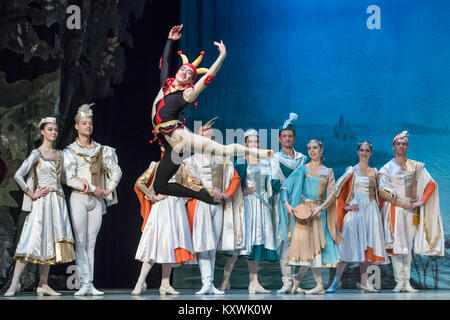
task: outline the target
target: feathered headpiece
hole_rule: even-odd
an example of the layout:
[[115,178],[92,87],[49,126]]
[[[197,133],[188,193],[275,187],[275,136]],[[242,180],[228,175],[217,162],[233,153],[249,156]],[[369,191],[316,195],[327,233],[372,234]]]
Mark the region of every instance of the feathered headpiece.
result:
[[181,50],[177,52],[178,53],[182,59],[183,65],[185,65],[189,67],[193,70],[194,74],[194,81],[197,76],[197,74],[203,74],[207,73],[209,69],[205,68],[197,68],[198,66],[201,62],[205,53],[204,51],[201,51],[199,57],[191,63],[189,63],[187,56],[183,54]]
[[93,112],[91,108],[89,108],[95,104],[96,103],[92,103],[90,104],[84,104],[81,106],[79,108],[75,117],[76,122],[77,121],[82,118],[92,118],[93,116]]
[[279,129],[280,132],[284,130],[291,130],[295,132],[295,127],[293,123],[295,121],[298,119],[298,115],[295,113],[291,112],[289,115],[289,119],[287,119],[284,123]]
[[400,138],[404,138],[408,143],[408,139],[407,136],[409,136],[408,130],[407,132],[406,130],[401,133],[395,136],[393,140],[393,142],[394,144],[396,140]]

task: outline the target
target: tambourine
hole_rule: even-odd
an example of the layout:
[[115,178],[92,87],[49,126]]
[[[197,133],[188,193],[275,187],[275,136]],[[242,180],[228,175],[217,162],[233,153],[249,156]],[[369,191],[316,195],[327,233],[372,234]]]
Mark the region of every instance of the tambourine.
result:
[[302,203],[295,207],[294,212],[295,217],[300,220],[307,220],[311,215],[311,208],[309,205]]

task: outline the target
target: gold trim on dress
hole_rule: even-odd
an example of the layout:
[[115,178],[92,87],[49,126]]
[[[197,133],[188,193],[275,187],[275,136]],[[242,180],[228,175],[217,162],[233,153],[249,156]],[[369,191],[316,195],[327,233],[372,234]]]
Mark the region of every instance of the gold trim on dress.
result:
[[57,189],[51,187],[45,186],[39,186],[38,184],[37,189],[41,189],[45,188],[50,192],[54,192],[59,196],[63,198],[65,198],[65,197],[64,193]]
[[433,250],[436,246],[441,236],[441,231],[440,222],[438,219],[438,231],[436,236],[434,240],[432,242],[429,232],[427,231],[426,224],[425,207],[423,208],[424,212],[423,217],[424,215],[424,221],[423,225],[425,236],[427,242],[427,246],[428,246],[430,250]]
[[41,257],[33,255],[21,254],[15,254],[13,258],[15,260],[20,261],[23,263],[29,262],[30,263],[37,264],[52,265],[66,263],[73,261],[76,259],[74,248],[72,240],[63,240],[55,242],[55,255],[50,257]]
[[412,225],[415,225],[413,226],[418,227],[420,223],[420,215],[418,214],[413,214],[412,221]]
[[71,151],[80,157],[84,159],[85,162],[89,164],[89,168],[91,175],[91,183],[95,186],[100,186],[102,181],[101,182],[102,178],[101,176],[103,169],[103,147],[105,146],[100,146],[99,152],[95,155],[91,156],[86,155],[77,151],[73,149],[71,149]]
[[[302,262],[307,262],[311,263],[312,261],[313,260],[320,254],[322,250],[317,250],[319,251],[314,252],[312,257],[310,258],[291,257],[287,260],[289,261]],[[285,264],[288,265],[288,263]]]
[[328,179],[328,175],[318,174],[305,173],[304,176],[305,178],[312,177],[317,177],[321,178],[329,180]]

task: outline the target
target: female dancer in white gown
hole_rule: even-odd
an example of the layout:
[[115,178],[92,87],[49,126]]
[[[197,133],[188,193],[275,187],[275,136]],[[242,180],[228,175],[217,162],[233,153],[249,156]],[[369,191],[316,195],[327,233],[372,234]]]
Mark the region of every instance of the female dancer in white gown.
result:
[[[65,197],[61,185],[63,177],[63,156],[61,151],[53,149],[52,145],[58,135],[56,119],[52,117],[41,119],[39,124],[43,138],[43,143],[38,149],[34,149],[15,174],[14,178],[24,192],[24,201],[22,210],[30,212],[26,218],[14,256],[16,263],[11,284],[4,296],[11,296],[20,291],[20,277],[28,262],[39,264],[40,281],[37,290],[37,295],[61,295],[48,286],[47,282],[50,265],[71,262],[76,258],[73,246],[74,240],[72,233]],[[73,178],[66,183],[79,185],[81,189],[87,189],[87,182]]]
[[[236,162],[235,167],[240,177],[244,195],[244,249],[236,250],[226,260],[221,288],[224,291],[230,288],[230,278],[232,270],[238,256],[246,257],[249,271],[249,278],[250,280],[248,288],[249,293],[270,293],[270,291],[265,289],[259,282],[258,277],[258,269],[259,261],[278,261],[279,257],[276,249],[274,229],[272,223],[271,209],[269,200],[272,195],[272,187],[270,175],[270,168],[267,160],[263,159],[259,160],[249,155],[245,159],[243,164]],[[254,129],[248,129],[244,134],[246,147],[255,148],[259,148],[259,137],[258,132]]]
[[[155,194],[152,185],[153,179],[158,166],[158,162],[152,162],[149,167],[137,180],[135,186],[135,190],[141,203],[141,213],[144,219],[143,230],[136,254],[135,259],[142,262],[141,271],[138,280],[134,289],[131,293],[133,295],[139,295],[147,289],[146,278],[154,263],[160,263],[162,266],[162,279],[159,291],[163,295],[168,293],[176,295],[180,293],[170,286],[170,276],[173,265],[179,265],[183,263],[195,262],[195,256],[191,236],[184,198],[178,197]],[[175,181],[174,176],[170,181]],[[161,146],[163,153],[165,149]]]
[[360,288],[361,292],[379,292],[367,282],[368,277],[367,270],[369,263],[376,264],[387,263],[387,255],[385,246],[382,219],[379,208],[378,193],[378,173],[376,169],[369,167],[369,160],[372,154],[372,143],[365,141],[358,144],[359,163],[353,167],[348,167],[343,176],[337,181],[334,194],[337,199],[337,219],[341,234],[344,239],[338,246],[342,261],[338,263],[336,275],[331,286],[327,289],[327,293],[334,293],[340,285],[340,281],[345,268],[348,262],[358,262],[360,265]]

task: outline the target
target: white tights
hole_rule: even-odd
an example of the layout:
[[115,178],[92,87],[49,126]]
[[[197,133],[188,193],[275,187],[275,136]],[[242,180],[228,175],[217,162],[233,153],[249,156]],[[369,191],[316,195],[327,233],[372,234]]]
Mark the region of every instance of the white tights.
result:
[[171,136],[166,136],[166,139],[174,149],[176,152],[189,151],[196,153],[201,153],[222,156],[242,156],[249,155],[265,159],[270,159],[273,155],[273,151],[269,150],[254,148],[248,148],[240,144],[235,144],[223,145],[208,138],[194,133],[185,127],[186,128],[174,130]]
[[102,204],[100,200],[91,195],[86,195],[72,192],[70,199],[70,211],[74,234],[76,254],[76,264],[79,270],[79,274],[81,283],[83,285],[91,284],[94,276],[94,255],[96,240],[102,221]]
[[[171,263],[162,263],[162,275],[161,284],[160,286],[164,288],[170,287],[170,276],[172,269],[173,264]],[[143,262],[142,265],[140,274],[138,279],[138,283],[143,283],[145,282],[149,272],[154,264],[154,262]]]

